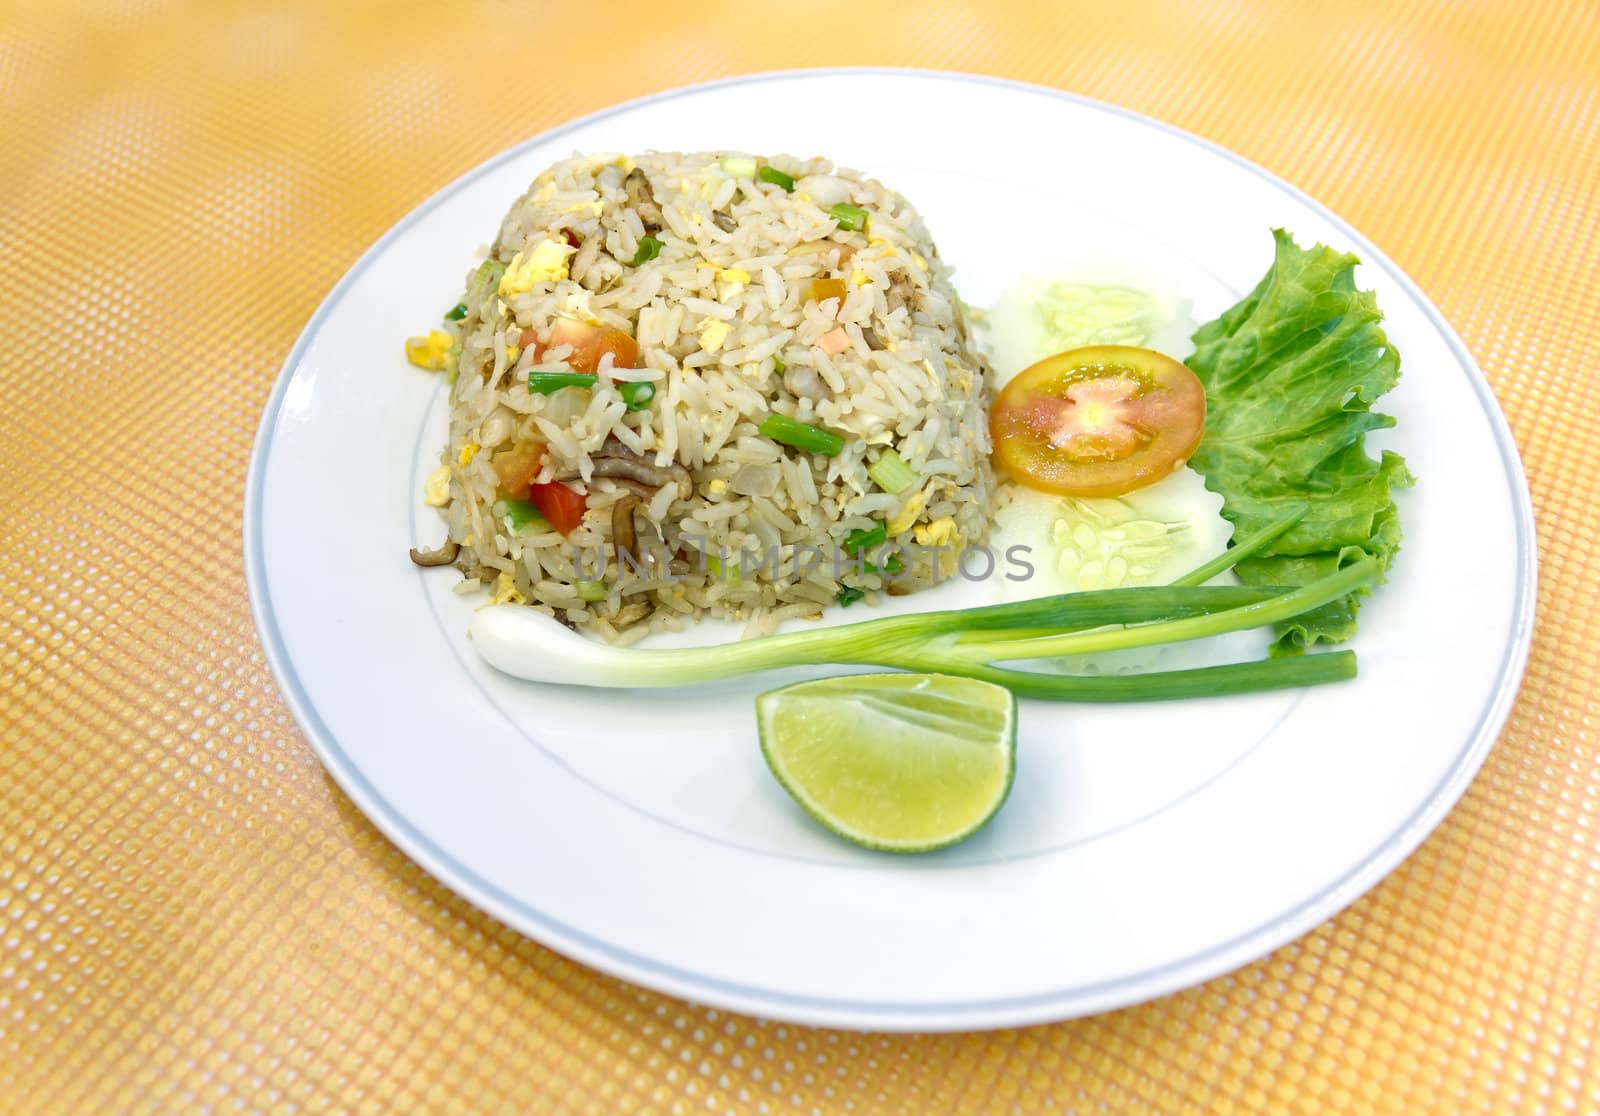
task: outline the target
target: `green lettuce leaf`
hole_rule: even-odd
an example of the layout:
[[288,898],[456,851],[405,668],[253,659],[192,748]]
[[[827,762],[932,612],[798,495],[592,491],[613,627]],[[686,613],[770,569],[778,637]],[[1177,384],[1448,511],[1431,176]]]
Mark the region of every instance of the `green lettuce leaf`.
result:
[[[1401,456],[1388,452],[1373,458],[1364,446],[1367,431],[1392,426],[1395,420],[1370,408],[1398,382],[1401,361],[1379,325],[1382,317],[1372,292],[1355,290],[1353,274],[1358,258],[1320,245],[1302,250],[1284,230],[1274,230],[1276,252],[1273,266],[1248,297],[1194,333],[1195,353],[1187,362],[1205,386],[1208,410],[1204,436],[1190,463],[1224,500],[1223,515],[1235,525],[1235,538],[1259,529],[1297,506],[1308,506],[1309,514],[1259,556],[1239,563],[1235,571],[1246,584],[1301,586],[1365,556],[1376,556],[1387,570],[1400,546],[1401,528],[1391,491],[1414,481]],[[1361,591],[1298,618],[1279,629],[1273,652],[1293,655],[1318,642],[1339,642],[1354,635]]]

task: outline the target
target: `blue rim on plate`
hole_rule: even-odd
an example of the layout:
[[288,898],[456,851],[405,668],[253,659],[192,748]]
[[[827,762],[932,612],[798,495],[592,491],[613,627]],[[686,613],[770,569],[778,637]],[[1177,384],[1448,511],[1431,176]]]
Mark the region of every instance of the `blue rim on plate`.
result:
[[[1125,1006],[1197,984],[1246,964],[1310,930],[1366,892],[1414,850],[1464,793],[1508,717],[1529,653],[1534,622],[1537,571],[1532,509],[1525,476],[1512,436],[1485,377],[1457,335],[1413,281],[1357,230],[1298,188],[1218,145],[1143,114],[1047,87],[980,75],[903,68],[853,67],[761,73],[673,89],[611,106],[544,132],[484,162],[435,193],[380,237],[334,286],[291,348],[261,417],[246,480],[243,529],[245,569],[251,608],[267,661],[294,718],[329,774],[375,826],[430,874],[477,907],[570,958],[657,991],[722,1008],[817,1025],[913,1031],[975,1029],[1048,1022]],[[277,627],[261,549],[261,484],[277,418],[290,380],[308,345],[351,286],[377,255],[437,205],[483,175],[573,130],[640,107],[723,88],[780,80],[824,80],[853,75],[901,76],[980,84],[1065,101],[1168,134],[1225,158],[1323,216],[1360,249],[1364,265],[1380,270],[1410,295],[1463,366],[1492,429],[1515,504],[1515,537],[1518,571],[1512,633],[1498,670],[1495,688],[1464,751],[1415,812],[1361,863],[1311,898],[1246,934],[1131,978],[984,1002],[902,1004],[806,998],[718,980],[666,965],[577,931],[479,876],[411,825],[364,777],[327,728],[299,679]]]

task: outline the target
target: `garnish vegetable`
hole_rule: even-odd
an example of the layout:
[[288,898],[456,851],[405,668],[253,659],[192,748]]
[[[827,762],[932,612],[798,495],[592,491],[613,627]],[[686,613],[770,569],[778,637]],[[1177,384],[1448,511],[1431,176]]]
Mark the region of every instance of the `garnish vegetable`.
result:
[[1055,283],[1046,289],[1035,305],[1046,339],[1058,350],[1096,344],[1148,345],[1153,331],[1153,322],[1159,312],[1154,299],[1146,292],[1126,286]]
[[1082,497],[1119,496],[1168,476],[1190,456],[1201,436],[1207,402],[1201,384],[1186,366],[1153,350],[1117,345],[1101,345],[1070,350],[1037,362],[1009,380],[991,408],[990,425],[996,465],[1018,483],[1047,492]]
[[970,679],[936,675],[883,673],[802,682],[762,694],[756,702],[762,752],[775,778],[813,818],[840,837],[870,848],[901,853],[924,852],[958,843],[984,825],[1004,803],[1015,776],[1016,700],[1004,687]]
[[[1371,562],[1381,574],[1388,569],[1400,544],[1401,528],[1391,490],[1413,483],[1403,459],[1389,451],[1374,458],[1363,445],[1366,432],[1393,425],[1393,419],[1371,408],[1397,382],[1400,362],[1379,324],[1382,317],[1372,292],[1356,290],[1352,276],[1358,258],[1320,245],[1304,250],[1283,230],[1274,230],[1276,250],[1273,266],[1249,296],[1195,333],[1196,351],[1188,363],[1205,387],[1209,405],[1205,434],[1189,463],[1224,500],[1223,515],[1244,535],[1274,521],[1289,506],[1305,506],[1305,517],[1259,553],[1236,564],[1237,577],[1249,585],[1298,586],[1312,584],[1353,563]],[[1354,635],[1359,598],[1370,589],[1372,582],[1280,624],[1274,652],[1291,655],[1319,642],[1337,642]]]
[[[1069,594],[987,607],[880,618],[850,625],[794,632],[704,648],[646,649],[602,645],[550,624],[547,618],[522,608],[485,608],[478,613],[472,630],[476,648],[491,664],[508,673],[538,681],[601,687],[656,687],[694,683],[792,666],[824,663],[867,664],[974,678],[1003,685],[1019,696],[1082,701],[1163,700],[1307,685],[1353,677],[1355,656],[1346,652],[1126,676],[1079,676],[1037,673],[996,664],[1191,640],[1283,622],[1372,583],[1380,573],[1376,561],[1364,559],[1290,592],[1256,587],[1198,586],[1138,587]],[[1227,553],[1230,560],[1247,558],[1292,526],[1303,510],[1296,508],[1271,529],[1242,540]]]

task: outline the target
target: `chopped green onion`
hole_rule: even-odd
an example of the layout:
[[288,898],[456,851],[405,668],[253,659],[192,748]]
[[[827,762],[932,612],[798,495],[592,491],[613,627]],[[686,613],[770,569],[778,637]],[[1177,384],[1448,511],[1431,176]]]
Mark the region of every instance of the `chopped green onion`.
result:
[[618,384],[618,390],[626,405],[627,411],[633,412],[642,410],[648,407],[655,395],[657,390],[654,383],[646,381],[622,382]]
[[838,603],[845,608],[866,596],[864,590],[850,586],[842,586],[837,595]]
[[638,267],[658,257],[663,247],[663,242],[654,236],[647,235],[639,241],[637,251],[630,265],[634,267]]
[[757,177],[763,181],[781,187],[785,192],[793,193],[795,189],[796,178],[770,166],[764,166],[759,171]]
[[720,164],[723,171],[736,178],[746,178],[754,176],[757,172],[757,160],[752,156],[730,154],[723,157]]
[[736,582],[741,580],[741,567],[737,562],[731,561],[725,564],[716,556],[707,554],[705,558],[707,570],[711,573],[714,578],[729,582]]
[[855,529],[844,539],[843,548],[845,553],[852,556],[863,550],[869,550],[886,542],[888,537],[886,525],[881,523],[872,529]]
[[774,355],[773,358],[775,371],[781,375],[786,372],[787,366],[780,356]]
[[917,475],[898,453],[893,449],[888,449],[867,469],[868,475],[879,488],[891,494],[899,494],[916,483]]
[[503,520],[508,530],[515,534],[532,525],[544,526],[546,522],[541,514],[530,501],[518,498],[508,497],[497,500],[491,507],[492,514]]
[[592,603],[605,600],[608,594],[608,588],[604,580],[578,580],[574,583],[577,594],[581,600]]
[[[569,387],[593,389],[598,384],[598,375],[591,373],[533,371],[529,373],[528,389],[531,394],[550,394]],[[638,411],[648,406],[656,392],[655,384],[648,382],[618,382],[618,390],[629,411]]]
[[534,371],[529,373],[528,386],[529,393],[547,395],[567,387],[579,387],[592,389],[598,383],[598,375],[592,373],[548,372]]
[[773,412],[767,416],[757,428],[760,434],[777,442],[803,450],[829,456],[837,455],[844,448],[845,440],[841,435]]
[[[872,550],[888,541],[888,533],[886,524],[880,522],[874,528],[853,530],[844,540],[842,546],[843,551],[847,556],[858,559],[863,553]],[[883,568],[890,574],[899,574],[905,569],[904,563],[899,554],[891,553],[885,563]],[[860,561],[860,571],[865,574],[878,574],[882,571],[872,562]]]
[[471,304],[481,303],[489,294],[498,288],[499,282],[505,271],[505,265],[491,258],[483,261],[476,270],[469,282],[464,302]]
[[869,215],[866,209],[847,203],[838,203],[830,208],[829,213],[835,220],[839,227],[848,231],[861,231],[865,229],[867,224]]
[[[904,563],[898,554],[890,554],[884,568],[890,575],[897,575],[905,569]],[[870,562],[862,562],[861,571],[866,574],[876,574],[880,573],[879,567]]]
[[451,321],[459,321],[465,318],[468,312],[468,308],[465,302],[459,302],[444,314],[445,319]]

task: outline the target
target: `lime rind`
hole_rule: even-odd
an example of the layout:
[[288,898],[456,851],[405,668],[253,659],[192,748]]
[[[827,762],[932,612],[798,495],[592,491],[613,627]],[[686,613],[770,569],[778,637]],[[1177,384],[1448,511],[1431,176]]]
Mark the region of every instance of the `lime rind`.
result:
[[1006,801],[1015,777],[1016,699],[1006,688],[971,679],[922,674],[871,674],[802,682],[758,696],[757,710],[763,756],[774,776],[795,801],[820,824],[842,838],[874,850],[902,853],[934,851],[963,841],[983,827]]

